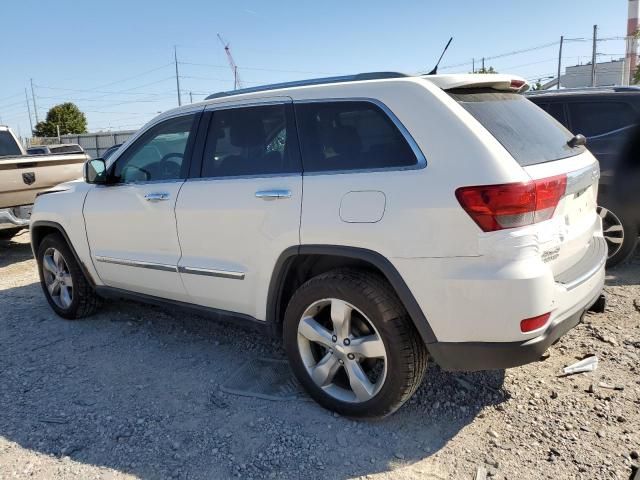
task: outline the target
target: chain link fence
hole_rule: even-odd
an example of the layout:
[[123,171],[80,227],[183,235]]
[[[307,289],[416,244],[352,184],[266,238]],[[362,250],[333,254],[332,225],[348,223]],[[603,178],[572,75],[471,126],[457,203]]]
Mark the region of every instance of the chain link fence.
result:
[[59,137],[33,137],[27,140],[27,147],[38,145],[65,144],[79,144],[91,158],[99,158],[110,146],[123,143],[136,133],[137,130],[127,130],[125,131],[107,132],[73,135],[63,135]]

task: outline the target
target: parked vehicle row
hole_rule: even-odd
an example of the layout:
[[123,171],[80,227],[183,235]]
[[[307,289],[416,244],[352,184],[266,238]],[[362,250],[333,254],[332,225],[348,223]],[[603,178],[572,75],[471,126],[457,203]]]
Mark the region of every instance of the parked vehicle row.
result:
[[34,156],[28,155],[11,130],[5,126],[0,126],[0,238],[10,238],[18,232],[29,227],[29,221],[34,200],[39,193],[56,185],[82,176],[82,166],[89,157],[82,151],[75,153],[67,152],[63,153],[52,151]]
[[202,103],[180,107],[156,117],[108,159],[87,161],[84,179],[57,186],[39,197],[32,216],[31,236],[44,294],[55,313],[71,320],[93,314],[104,297],[129,297],[212,312],[263,326],[282,336],[292,370],[310,395],[325,407],[352,416],[382,416],[397,410],[420,385],[429,356],[445,370],[473,370],[506,368],[538,360],[546,348],[575,325],[602,294],[607,247],[596,208],[599,172],[598,162],[584,147],[584,137],[574,135],[519,93],[527,87],[523,79],[505,75],[435,75],[418,77],[386,72],[276,85],[215,94]]
[[28,148],[26,153],[29,155],[48,155],[55,154],[78,153],[84,153],[84,149],[78,144],[56,144],[52,145],[42,145],[32,146]]
[[600,180],[598,197],[599,213],[603,221],[604,235],[608,245],[609,256],[607,266],[612,267],[629,258],[635,250],[640,232],[640,188],[639,178],[631,179],[636,194],[623,198],[617,193],[616,172],[620,171],[621,163],[630,162],[639,162],[637,158],[625,158],[626,146],[630,143],[640,121],[640,87],[615,87],[611,88],[588,88],[530,92],[528,98],[542,108],[570,130],[584,135],[588,141],[588,148],[599,160],[602,172]]

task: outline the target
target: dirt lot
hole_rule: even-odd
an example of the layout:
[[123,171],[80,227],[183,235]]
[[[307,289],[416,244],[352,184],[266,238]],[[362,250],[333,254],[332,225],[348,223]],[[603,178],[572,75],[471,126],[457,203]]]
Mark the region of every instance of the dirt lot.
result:
[[[640,257],[607,277],[609,305],[604,315],[592,315],[551,349],[548,360],[508,371],[473,374],[448,374],[432,365],[418,394],[396,414],[382,421],[358,422],[336,416],[305,399],[277,402],[222,393],[220,386],[247,358],[284,355],[279,344],[252,332],[183,313],[126,302],[109,302],[99,314],[85,321],[67,322],[53,316],[41,293],[26,233],[9,243],[0,243],[0,478],[86,479],[165,478],[277,478],[474,479],[478,469],[499,479],[630,479],[640,448]],[[561,368],[588,354],[596,354],[601,362],[595,372],[560,378]]]

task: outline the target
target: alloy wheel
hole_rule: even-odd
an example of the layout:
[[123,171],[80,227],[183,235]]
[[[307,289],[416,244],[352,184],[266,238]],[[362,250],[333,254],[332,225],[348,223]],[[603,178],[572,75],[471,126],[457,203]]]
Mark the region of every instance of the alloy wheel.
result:
[[50,248],[45,251],[42,259],[44,280],[49,294],[52,300],[59,308],[68,309],[73,301],[73,283],[71,274],[68,266],[61,252],[54,248]]
[[336,298],[317,300],[305,310],[299,322],[297,335],[299,352],[307,372],[314,383],[326,393],[337,400],[353,403],[360,403],[372,399],[381,389],[385,381],[387,373],[387,352],[381,337],[370,319],[354,306],[347,302]]
[[598,215],[601,217],[603,226],[603,235],[607,243],[608,249],[608,257],[610,258],[619,252],[623,245],[624,241],[624,229],[622,223],[618,217],[611,211],[602,206],[598,206]]

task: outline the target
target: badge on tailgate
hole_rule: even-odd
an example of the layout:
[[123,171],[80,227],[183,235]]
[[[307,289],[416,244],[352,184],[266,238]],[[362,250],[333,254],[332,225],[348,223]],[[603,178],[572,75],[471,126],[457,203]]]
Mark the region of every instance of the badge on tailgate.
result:
[[36,177],[34,172],[24,172],[26,173],[22,173],[22,178],[25,184],[27,185],[31,185],[36,181]]

